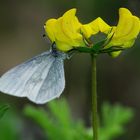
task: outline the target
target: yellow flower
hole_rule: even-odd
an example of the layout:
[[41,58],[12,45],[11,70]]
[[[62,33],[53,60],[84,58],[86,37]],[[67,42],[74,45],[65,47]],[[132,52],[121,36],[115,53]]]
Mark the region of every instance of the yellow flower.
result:
[[74,9],[71,9],[65,13],[64,14],[63,16],[57,19],[49,19],[45,24],[45,30],[47,35],[50,39],[51,41],[56,43],[57,48],[62,51],[68,51],[75,47],[85,47],[86,45],[84,38],[88,39],[89,38],[93,35],[99,32],[100,31],[105,33],[106,32],[110,29],[110,26],[108,25],[100,18],[95,19],[95,20],[88,24],[82,25],[79,21],[77,17],[75,16],[76,12],[76,11],[75,7]]
[[92,34],[93,35],[94,35],[98,33],[99,32],[101,32],[107,34],[111,29],[112,28],[99,17],[98,18],[89,23],[82,26],[81,29],[82,33],[84,34],[86,38],[90,38]]
[[[108,36],[109,39],[113,34],[113,36],[110,42],[105,48],[108,48],[114,46],[119,46],[123,48],[128,48],[132,47],[139,33],[140,29],[140,22],[138,17],[132,15],[130,11],[128,9],[124,8],[120,8],[119,11],[119,21],[117,26],[113,28],[111,32]],[[122,51],[119,51],[111,53],[112,56],[114,57],[118,56],[121,52]]]
[[81,33],[80,32],[81,23],[80,23],[75,15],[76,13],[76,9],[72,9],[68,11],[63,15],[63,16],[57,19],[51,19],[46,22],[45,30],[48,36],[52,42],[55,42],[58,49],[63,51],[67,51],[73,48],[73,47],[84,46],[86,46],[85,45],[83,41],[83,37]]

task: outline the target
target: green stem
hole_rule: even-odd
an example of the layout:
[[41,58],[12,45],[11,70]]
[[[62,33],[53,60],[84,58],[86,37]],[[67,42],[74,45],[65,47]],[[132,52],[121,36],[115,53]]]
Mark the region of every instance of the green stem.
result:
[[97,109],[97,85],[96,70],[96,55],[95,54],[91,54],[92,60],[92,119],[93,133],[93,140],[98,140],[98,117],[97,112],[98,114]]

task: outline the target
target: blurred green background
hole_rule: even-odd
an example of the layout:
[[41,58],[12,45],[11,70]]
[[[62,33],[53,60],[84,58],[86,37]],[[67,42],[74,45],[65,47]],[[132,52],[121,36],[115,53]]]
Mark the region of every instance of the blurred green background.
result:
[[[118,21],[118,9],[121,7],[126,7],[134,14],[140,17],[140,1],[138,0],[91,0],[68,0],[23,0],[25,1],[17,0],[0,0],[0,73],[1,75],[9,69],[26,60],[40,53],[49,49],[50,43],[46,38],[43,38],[44,31],[43,26],[46,20],[50,18],[56,18],[60,16],[69,9],[74,7],[77,8],[77,15],[82,23],[87,23],[99,16],[103,18],[105,21],[111,25],[116,25]],[[125,52],[117,58],[113,59],[107,55],[98,56],[98,95],[99,111],[100,107],[104,101],[108,101],[112,104],[118,102],[125,106],[129,106],[133,108],[135,112],[135,116],[133,120],[129,126],[126,135],[119,138],[119,140],[137,140],[140,136],[139,132],[140,130],[140,36],[136,42],[133,48]],[[67,98],[71,108],[73,118],[78,119],[83,119],[86,125],[86,126],[90,126],[91,104],[90,86],[91,82],[91,65],[90,56],[85,54],[78,54],[73,57],[65,62],[66,88],[62,96]],[[9,104],[18,112],[16,115],[21,118],[25,119],[24,126],[23,128],[29,130],[32,135],[42,135],[39,129],[34,124],[27,121],[21,113],[22,109],[27,104],[33,104],[26,99],[9,96],[1,93],[0,96],[0,102]],[[26,134],[26,130],[23,130],[23,133]]]

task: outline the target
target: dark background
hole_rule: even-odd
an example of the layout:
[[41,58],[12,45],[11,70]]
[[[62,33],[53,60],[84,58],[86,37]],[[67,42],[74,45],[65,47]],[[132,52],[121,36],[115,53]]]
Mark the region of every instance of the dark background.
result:
[[[71,8],[77,8],[77,15],[82,23],[87,23],[100,16],[102,18],[111,25],[116,25],[118,21],[118,9],[121,7],[126,7],[135,15],[140,16],[140,1],[138,0],[88,0],[84,1],[80,0],[22,0],[0,0],[0,73],[1,75],[9,69],[26,60],[40,53],[49,49],[50,44],[47,39],[43,38],[44,31],[43,26],[46,20],[50,18],[55,18],[59,17],[66,11]],[[114,59],[107,55],[100,55],[97,60],[98,70],[97,74],[98,78],[98,98],[99,108],[104,101],[107,101],[113,104],[118,102],[125,106],[131,106],[135,111],[135,117],[129,127],[126,135],[119,140],[124,140],[135,139],[139,137],[140,125],[140,56],[140,38],[138,38],[133,48],[126,51],[118,57]],[[65,61],[66,86],[65,91],[62,96],[65,96],[68,100],[71,106],[74,118],[83,118],[85,121],[85,123],[88,127],[90,124],[89,118],[90,114],[90,106],[91,100],[90,96],[91,74],[91,61],[89,55],[77,54],[72,59]],[[26,99],[13,97],[0,93],[0,101],[5,103],[9,103],[19,109],[26,104],[31,102]]]

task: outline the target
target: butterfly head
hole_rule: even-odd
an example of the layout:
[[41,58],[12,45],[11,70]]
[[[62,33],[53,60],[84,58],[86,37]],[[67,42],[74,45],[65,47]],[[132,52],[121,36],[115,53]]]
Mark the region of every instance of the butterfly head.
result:
[[67,54],[58,50],[56,46],[55,42],[54,42],[51,47],[51,50],[50,50],[53,56],[57,58],[66,59],[67,58]]

